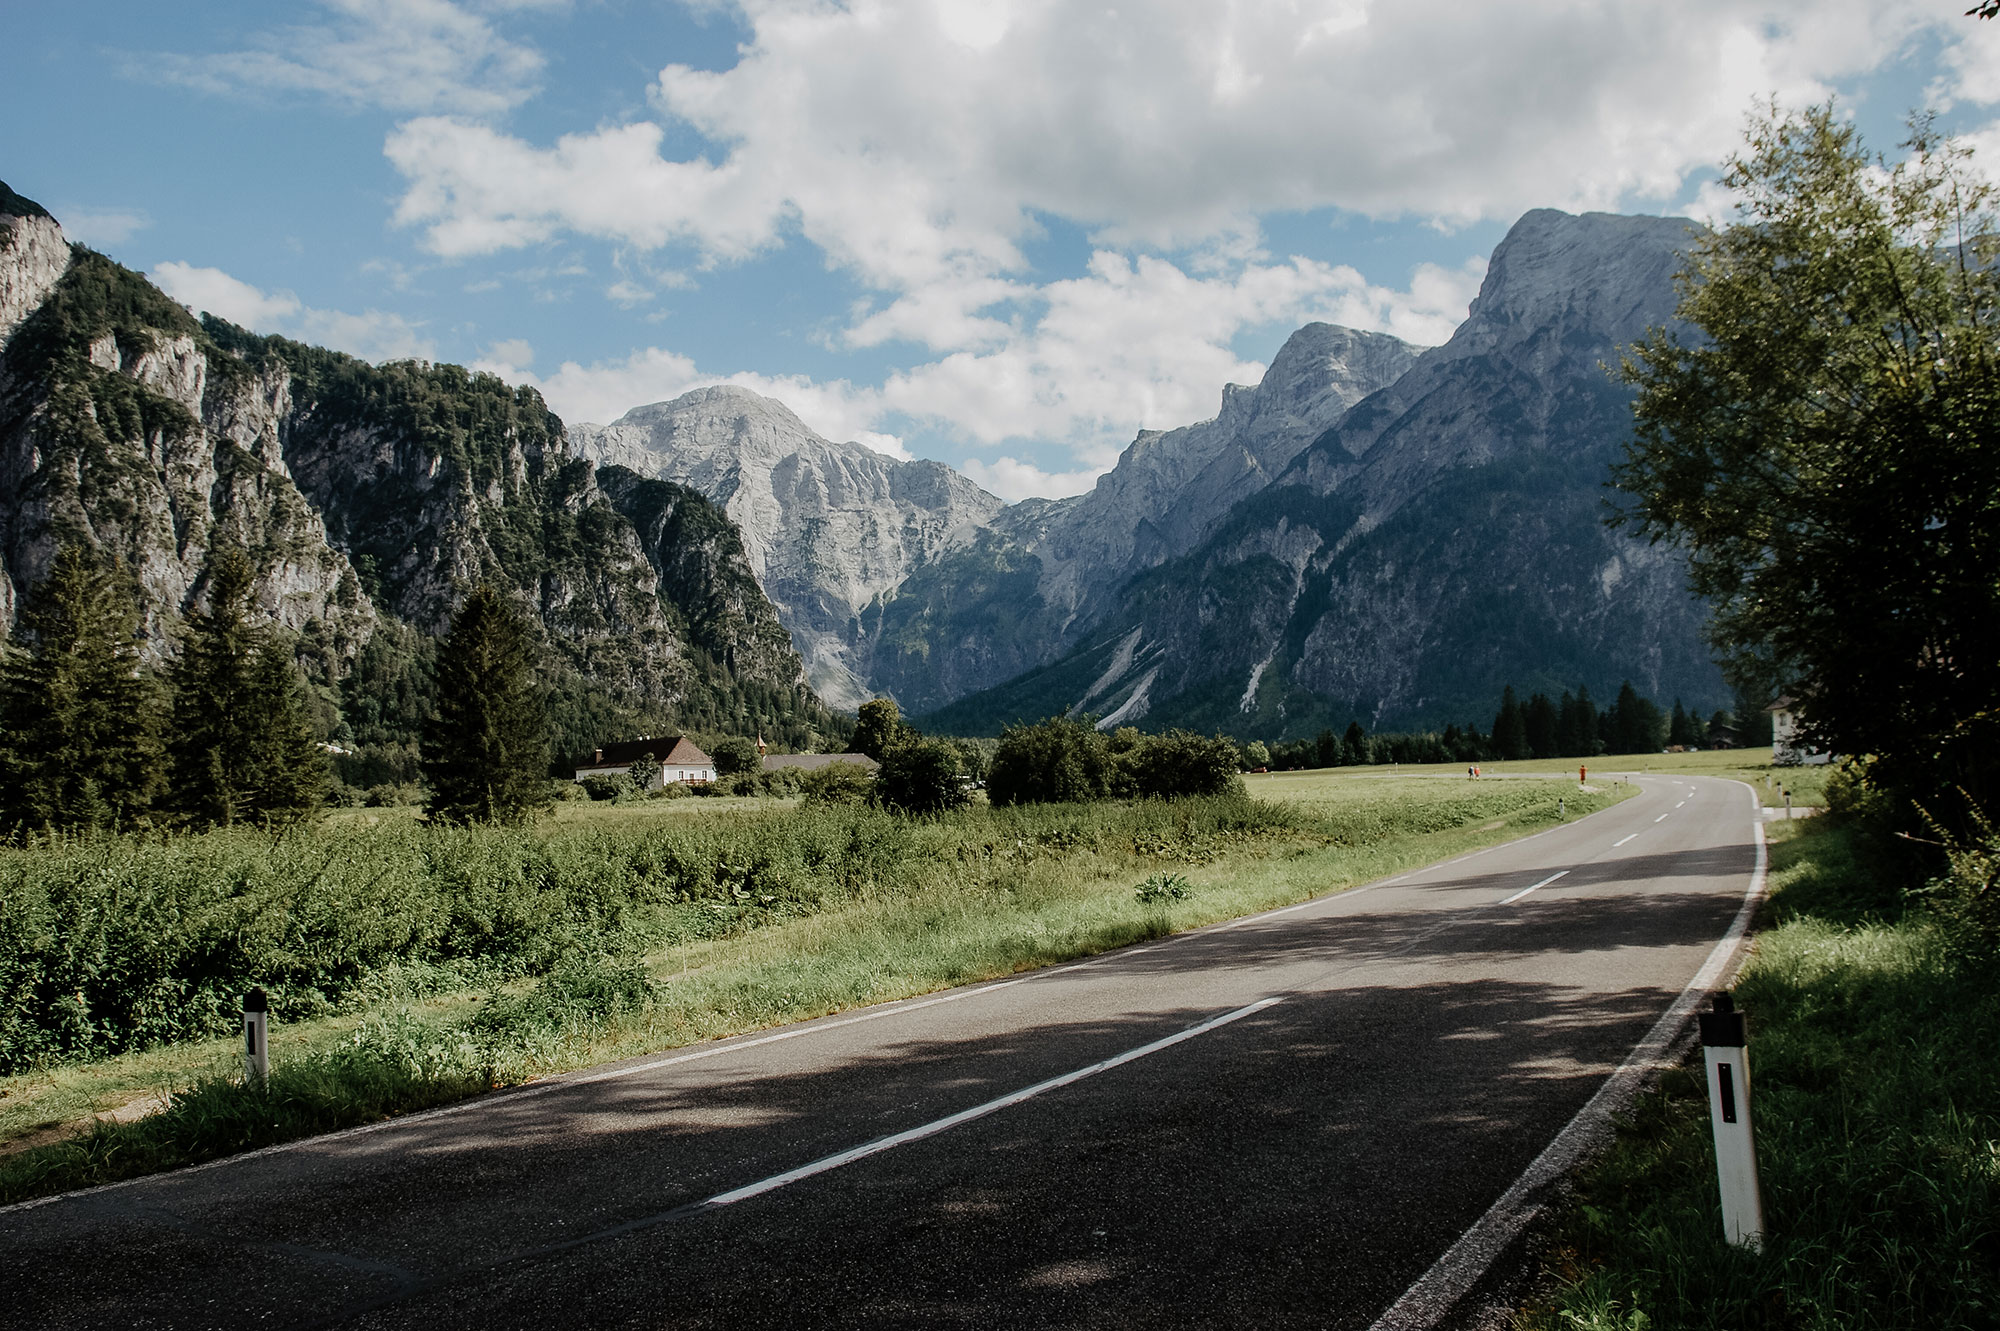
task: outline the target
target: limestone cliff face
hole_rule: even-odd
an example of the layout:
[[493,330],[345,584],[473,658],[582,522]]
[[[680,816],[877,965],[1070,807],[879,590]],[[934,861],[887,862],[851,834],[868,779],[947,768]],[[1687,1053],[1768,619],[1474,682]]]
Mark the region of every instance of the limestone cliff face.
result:
[[1130,577],[1194,546],[1236,500],[1263,487],[1355,400],[1397,378],[1417,352],[1394,338],[1315,323],[1293,335],[1257,387],[1228,386],[1217,418],[1171,431],[1143,433],[1090,494],[1062,502],[1030,501],[1010,508],[941,463],[895,461],[859,446],[826,441],[777,402],[731,386],[706,388],[629,413],[612,426],[573,425],[569,437],[584,457],[690,485],[723,506],[743,531],[750,562],[803,652],[816,689],[848,706],[884,691],[912,710],[928,710],[1047,662],[1085,635],[1114,604],[1112,593]]
[[780,403],[739,388],[717,385],[633,410],[610,426],[573,425],[569,436],[580,457],[689,486],[723,507],[742,533],[746,557],[807,661],[812,684],[827,700],[852,708],[880,688],[869,668],[872,644],[861,622],[871,605],[892,594],[916,571],[969,544],[1005,505],[939,462],[901,462],[852,443],[834,443],[815,433]]
[[1630,396],[1605,370],[1648,327],[1672,319],[1684,221],[1541,211],[1524,216],[1496,251],[1480,295],[1451,341],[1420,356],[1396,382],[1360,400],[1295,454],[1270,483],[1211,523],[1199,544],[1131,580],[1077,650],[999,688],[966,699],[933,718],[940,727],[984,731],[1005,720],[1077,707],[1114,723],[1185,724],[1271,738],[1293,738],[1357,718],[1372,727],[1484,721],[1505,685],[1551,692],[1583,684],[1607,697],[1625,678],[1656,698],[1679,695],[1704,708],[1727,700],[1702,643],[1703,608],[1688,596],[1677,558],[1604,528],[1607,471],[1630,433]]
[[[768,732],[779,742],[810,743],[834,721],[805,685],[803,670],[727,519],[693,491],[640,496],[628,518],[599,485],[591,462],[570,455],[562,425],[534,392],[453,366],[400,362],[381,366],[190,315],[139,275],[63,239],[55,220],[0,185],[0,527],[0,607],[11,624],[19,598],[45,575],[62,540],[115,555],[136,574],[153,655],[172,655],[174,625],[205,594],[204,567],[218,540],[244,545],[257,572],[255,599],[269,620],[295,632],[330,700],[379,628],[391,624],[401,671],[412,660],[406,624],[432,636],[444,630],[462,598],[482,580],[504,587],[539,618],[549,642],[559,746],[582,747],[620,736],[597,731],[677,725]],[[388,747],[414,741],[409,710]]]
[[345,558],[328,545],[323,525],[288,474],[279,442],[279,424],[291,406],[286,378],[214,361],[214,349],[191,317],[140,278],[92,251],[70,247],[51,218],[19,215],[4,220],[14,240],[0,250],[6,343],[0,365],[0,557],[5,563],[5,609],[11,620],[19,594],[46,574],[61,539],[75,539],[118,556],[138,577],[147,632],[159,652],[168,649],[167,629],[204,591],[203,568],[216,539],[236,540],[250,551],[258,571],[255,596],[270,618],[295,630],[311,625],[339,640],[365,636],[373,613]]
[[1044,562],[1043,596],[1066,615],[1091,624],[1105,612],[1107,597],[1132,576],[1198,546],[1237,502],[1267,487],[1307,446],[1363,398],[1398,381],[1418,358],[1419,349],[1388,335],[1317,323],[1303,326],[1288,339],[1257,386],[1226,385],[1216,418],[1167,431],[1142,433],[1090,493],[1057,506],[1040,520],[1040,538],[1033,546]]

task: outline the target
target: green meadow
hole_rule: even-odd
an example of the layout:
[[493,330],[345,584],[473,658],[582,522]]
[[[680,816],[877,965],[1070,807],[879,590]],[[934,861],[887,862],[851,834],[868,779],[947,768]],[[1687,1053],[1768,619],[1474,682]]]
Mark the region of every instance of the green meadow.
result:
[[[171,840],[90,838],[0,852],[0,1069],[0,1200],[14,1200],[177,1165],[440,1103],[557,1072],[1017,972],[1325,894],[1584,815],[1631,793],[1614,781],[1486,780],[1370,769],[1251,777],[1247,798],[974,808],[933,818],[748,797],[567,805],[532,829],[429,828],[405,810],[354,810],[286,838],[234,832]],[[261,1093],[243,1087],[236,1031],[241,995],[256,983],[273,999],[272,1078]]]

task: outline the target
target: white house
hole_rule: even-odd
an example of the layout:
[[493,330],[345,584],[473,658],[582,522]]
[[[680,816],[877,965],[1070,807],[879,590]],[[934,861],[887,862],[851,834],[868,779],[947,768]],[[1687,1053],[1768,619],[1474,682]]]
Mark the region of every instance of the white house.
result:
[[1826,764],[1831,755],[1809,748],[1798,741],[1800,726],[1794,699],[1787,695],[1776,700],[1767,710],[1772,715],[1773,764],[1779,766]]
[[630,774],[635,764],[644,763],[648,774],[643,786],[649,789],[658,789],[677,782],[713,782],[716,777],[714,760],[685,736],[666,736],[612,744],[596,749],[591,760],[577,768],[575,779],[581,781],[588,776],[617,776]]

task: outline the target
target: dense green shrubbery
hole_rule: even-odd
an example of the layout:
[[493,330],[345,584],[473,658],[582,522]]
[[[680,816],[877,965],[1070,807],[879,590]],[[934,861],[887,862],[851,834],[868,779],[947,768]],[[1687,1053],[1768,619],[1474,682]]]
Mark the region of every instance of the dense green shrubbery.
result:
[[1297,831],[1296,812],[1238,799],[1125,806],[1116,804],[969,811],[945,820],[914,822],[878,808],[816,804],[781,812],[719,815],[654,827],[546,830],[442,827],[410,823],[301,833],[277,840],[238,829],[165,842],[101,836],[0,851],[0,1072],[226,1033],[238,1022],[242,993],[262,984],[279,1018],[293,1020],[384,997],[438,992],[547,972],[575,955],[626,957],[675,939],[710,937],[872,893],[897,893],[943,879],[968,882],[968,870],[1084,851],[1190,862],[1245,838]]

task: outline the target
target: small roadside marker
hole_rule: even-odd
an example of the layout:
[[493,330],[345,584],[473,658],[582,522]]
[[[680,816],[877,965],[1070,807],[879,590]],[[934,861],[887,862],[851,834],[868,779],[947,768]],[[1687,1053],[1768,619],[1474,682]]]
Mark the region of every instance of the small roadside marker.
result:
[[1733,1245],[1754,1248],[1761,1246],[1764,1229],[1759,1181],[1750,1111],[1750,1077],[1747,1059],[1747,1036],[1743,1015],[1736,1011],[1731,995],[1716,994],[1711,1012],[1699,1015],[1700,1036],[1704,1051],[1725,1238]]

